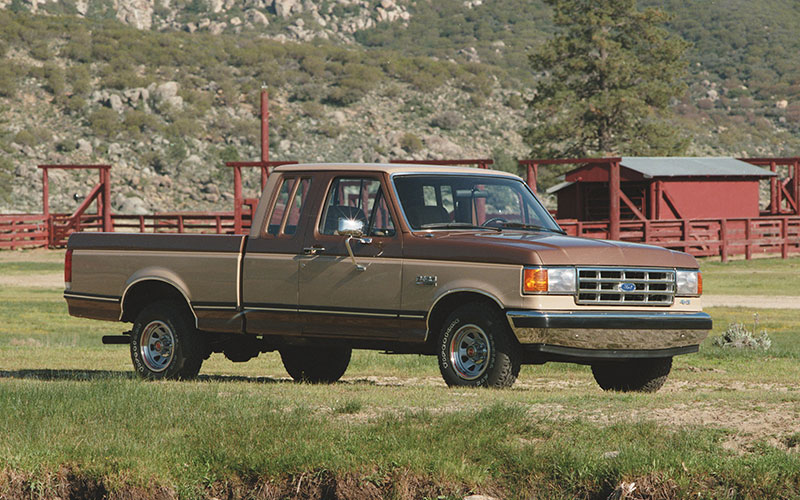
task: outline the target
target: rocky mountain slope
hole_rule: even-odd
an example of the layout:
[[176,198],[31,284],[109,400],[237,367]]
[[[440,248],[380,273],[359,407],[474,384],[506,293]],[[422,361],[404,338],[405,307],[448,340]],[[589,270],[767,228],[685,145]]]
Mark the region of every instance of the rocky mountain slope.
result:
[[[528,153],[519,132],[526,126],[525,100],[535,90],[535,77],[527,69],[526,54],[549,34],[548,10],[542,3],[519,0],[176,0],[0,0],[0,186],[0,211],[9,212],[40,211],[40,173],[35,165],[46,163],[111,163],[115,210],[127,213],[231,208],[232,175],[223,162],[259,158],[258,94],[263,84],[270,91],[272,160],[327,161],[382,161],[402,159],[493,157],[500,168],[515,170],[515,161]],[[780,0],[767,1],[783,13],[763,38],[745,32],[747,45],[726,51],[719,46],[735,46],[713,22],[691,23],[702,15],[669,3],[676,16],[670,27],[694,42],[688,93],[674,104],[677,118],[691,140],[689,154],[749,156],[796,155],[800,144],[800,73],[782,58],[792,60],[791,19],[800,19],[796,8]],[[87,174],[57,173],[51,187],[54,209],[71,212],[94,179]],[[749,3],[734,2],[736,6],[710,14],[764,20],[753,14]],[[775,53],[769,40],[783,42],[790,55]],[[250,190],[256,189],[256,174],[246,178]]]

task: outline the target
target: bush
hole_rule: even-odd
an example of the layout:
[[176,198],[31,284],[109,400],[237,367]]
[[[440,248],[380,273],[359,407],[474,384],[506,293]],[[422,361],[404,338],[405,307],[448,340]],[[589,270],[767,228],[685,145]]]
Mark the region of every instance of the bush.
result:
[[12,182],[14,178],[14,168],[10,159],[4,157],[0,157],[0,201],[7,202],[11,199]]
[[420,138],[412,133],[406,133],[401,137],[400,142],[400,146],[405,150],[410,153],[416,153],[422,150],[424,146]]
[[54,63],[46,63],[43,67],[45,82],[44,88],[49,92],[55,96],[59,96],[63,94],[66,86],[64,72],[61,67]]
[[744,323],[736,323],[730,324],[725,332],[720,336],[713,339],[713,345],[726,348],[739,348],[769,350],[771,346],[771,340],[767,333],[766,329],[762,330],[760,335],[756,337],[754,333],[758,328],[758,313],[754,318],[754,327],[753,331],[748,330]]
[[96,135],[109,138],[117,135],[122,129],[120,119],[118,113],[108,108],[101,108],[90,114],[88,118],[89,126]]
[[18,80],[18,68],[12,64],[8,64],[5,60],[0,66],[0,96],[12,98],[16,96]]
[[454,111],[445,111],[435,116],[431,121],[432,126],[445,130],[452,130],[457,128],[462,122],[462,116],[458,113]]
[[512,93],[514,94],[509,95],[505,103],[508,107],[515,110],[519,110],[525,108],[525,102],[523,98],[517,93]]
[[52,139],[52,135],[49,130],[39,127],[34,127],[36,128],[24,129],[18,132],[12,141],[22,146],[35,147],[41,144],[46,144]]
[[88,96],[91,90],[91,75],[87,65],[82,64],[69,67],[66,72],[66,78],[72,87],[73,95]]

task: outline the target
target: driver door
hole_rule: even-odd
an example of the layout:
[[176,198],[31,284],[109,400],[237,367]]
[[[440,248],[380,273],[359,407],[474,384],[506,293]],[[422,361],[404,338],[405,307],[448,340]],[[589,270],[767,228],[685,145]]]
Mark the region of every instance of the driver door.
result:
[[[392,339],[398,336],[401,295],[402,250],[401,237],[394,222],[396,218],[384,195],[386,191],[381,175],[366,175],[362,173],[331,176],[321,212],[315,225],[307,231],[299,271],[299,308],[303,335],[350,338]],[[351,257],[347,248],[347,236],[339,234],[340,220],[348,220],[350,225],[363,228],[363,237],[350,239]]]

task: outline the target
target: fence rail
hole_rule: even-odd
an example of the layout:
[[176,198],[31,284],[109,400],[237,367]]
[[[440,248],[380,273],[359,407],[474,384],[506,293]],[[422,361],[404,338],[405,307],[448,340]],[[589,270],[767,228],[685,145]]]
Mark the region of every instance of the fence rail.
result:
[[[697,257],[718,256],[725,262],[730,256],[743,255],[748,259],[757,254],[780,254],[785,258],[791,254],[800,253],[800,216],[764,216],[756,218],[661,220],[657,221],[620,221],[620,240],[650,244],[687,252]],[[64,246],[72,231],[101,231],[103,226],[102,216],[83,215],[76,219],[66,214],[51,214],[49,220],[40,214],[30,215],[0,215],[0,249],[9,249],[51,246]],[[215,212],[211,213],[185,213],[142,215],[126,215],[114,214],[112,218],[114,230],[118,232],[234,234],[236,230],[234,212]],[[609,238],[609,221],[594,221],[560,220],[559,224],[569,235],[600,239]],[[243,221],[242,231],[246,232],[250,226],[249,213]]]
[[[756,254],[779,253],[785,258],[794,253],[800,253],[800,216],[775,216],[754,218],[665,220],[655,221],[621,221],[620,226],[620,240],[650,244],[683,251],[699,257],[720,256],[723,261],[727,261],[729,256],[742,255],[749,259]],[[586,222],[571,220],[562,220],[558,223],[570,235],[592,238],[608,239],[609,229],[609,221]]]
[[49,230],[48,225],[48,220],[41,214],[29,215],[31,214],[5,214],[0,216],[0,249],[10,249],[42,247],[47,246]]

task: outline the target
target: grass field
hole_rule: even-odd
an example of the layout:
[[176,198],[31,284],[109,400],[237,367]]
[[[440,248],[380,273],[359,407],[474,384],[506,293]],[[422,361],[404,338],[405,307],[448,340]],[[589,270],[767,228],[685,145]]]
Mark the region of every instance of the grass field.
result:
[[[446,389],[433,358],[357,351],[342,382],[327,386],[291,383],[275,353],[238,365],[217,354],[207,361],[197,382],[143,382],[133,377],[126,346],[101,346],[100,335],[120,332],[125,325],[69,318],[60,288],[26,287],[24,283],[0,289],[0,498],[32,497],[221,498],[459,498],[474,492],[502,498],[606,498],[623,483],[636,482],[636,492],[623,498],[796,498],[800,496],[800,327],[794,310],[758,310],[759,327],[767,329],[774,345],[766,353],[715,348],[708,339],[697,354],[676,358],[670,379],[661,391],[651,395],[604,393],[596,386],[587,367],[559,364],[524,367],[515,388],[503,391]],[[754,293],[752,289],[768,290],[776,275],[791,283],[800,277],[799,261],[758,260],[751,263],[703,264],[706,285],[717,293]],[[50,252],[0,258],[0,275],[60,272],[60,257]],[[709,310],[716,323],[712,337],[720,334],[730,322],[752,323],[756,310],[720,307]],[[744,292],[735,287],[737,265],[746,283]]]

